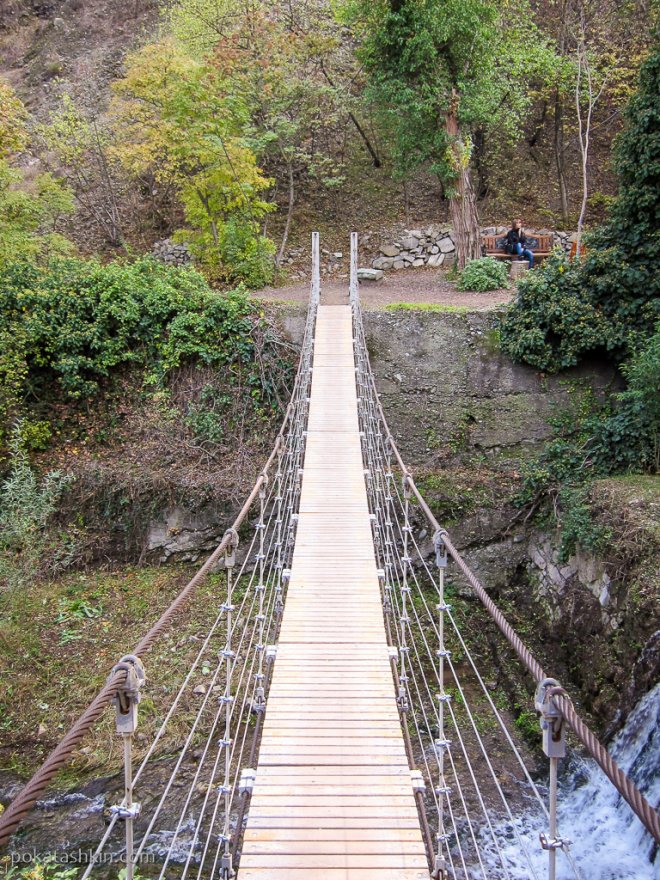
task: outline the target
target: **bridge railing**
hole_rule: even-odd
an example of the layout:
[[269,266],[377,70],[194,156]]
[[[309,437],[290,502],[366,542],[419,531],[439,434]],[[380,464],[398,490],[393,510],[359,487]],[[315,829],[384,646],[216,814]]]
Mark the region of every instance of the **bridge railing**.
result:
[[[417,753],[426,758],[430,744],[436,772],[427,764],[424,770],[431,783],[437,832],[433,871],[441,877],[449,856],[447,844],[453,818],[446,775],[449,762],[456,778],[452,754],[444,730],[447,719],[456,731],[455,712],[444,682],[448,675],[463,705],[467,706],[467,696],[445,641],[448,627],[479,681],[483,695],[516,758],[549,824],[547,833],[541,833],[541,845],[548,851],[549,877],[554,878],[557,851],[564,851],[575,871],[567,841],[561,839],[557,829],[557,764],[565,752],[565,729],[568,724],[656,841],[660,841],[660,823],[657,813],[628,776],[619,767],[577,713],[566,691],[548,675],[488,594],[429,507],[399,451],[384,414],[369,361],[357,277],[358,238],[355,232],[351,237],[351,262],[350,295],[353,311],[360,422],[377,557],[382,567],[383,601],[392,644],[398,651],[395,671],[404,730],[410,725],[421,735]],[[445,595],[445,575],[448,557],[452,559],[497,627],[537,685],[535,708],[540,716],[544,750],[550,761],[549,805],[542,800],[473,661]],[[422,514],[433,544],[424,551],[412,528],[413,504]],[[476,741],[482,739],[471,715],[468,720]],[[529,858],[527,868],[535,877],[533,859]],[[484,746],[482,758],[491,765]],[[499,847],[493,833],[493,848]],[[485,809],[485,825],[490,821]],[[467,753],[461,756],[469,764]]]
[[[239,773],[246,760],[254,762],[267,693],[272,651],[267,650],[267,643],[275,642],[295,534],[311,383],[314,332],[320,294],[319,235],[312,236],[312,274],[309,303],[299,362],[292,392],[275,444],[247,499],[219,545],[134,648],[115,665],[103,687],[0,817],[0,846],[5,846],[58,772],[65,767],[86,736],[111,704],[115,705],[118,732],[123,738],[125,783],[123,800],[113,808],[111,821],[83,877],[90,875],[104,847],[124,824],[127,880],[131,879],[173,782],[171,776],[138,845],[134,840],[140,810],[134,799],[135,789],[177,713],[194,688],[194,675],[218,645],[219,660],[209,672],[210,682],[174,770],[175,776],[200,729],[200,721],[205,712],[215,736],[221,735],[221,759],[209,774],[220,784],[221,798],[208,806],[213,815],[212,825],[222,824],[222,850],[213,857],[228,876],[240,831],[230,834],[229,813],[243,815],[251,789],[249,777],[242,784]],[[140,693],[145,678],[142,660],[168,630],[208,574],[224,563],[226,591],[219,613],[167,711],[163,721],[137,771],[133,773],[133,744]],[[237,554],[239,534],[256,514],[251,541],[241,563]],[[194,779],[199,780],[203,760]]]

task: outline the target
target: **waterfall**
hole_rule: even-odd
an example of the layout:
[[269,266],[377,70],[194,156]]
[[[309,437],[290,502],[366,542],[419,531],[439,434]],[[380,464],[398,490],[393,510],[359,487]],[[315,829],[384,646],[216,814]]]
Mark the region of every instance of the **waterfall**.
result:
[[[660,880],[660,854],[651,836],[594,761],[573,756],[561,781],[558,814],[560,834],[572,840],[571,853],[581,880]],[[642,698],[630,714],[624,727],[613,741],[610,752],[621,768],[633,781],[656,809],[660,803],[660,683]],[[511,866],[509,873],[512,880],[528,880],[531,871],[541,880],[547,876],[547,854],[540,849],[538,832],[546,829],[546,819],[537,812],[520,818],[515,822],[531,856],[531,864],[521,855],[511,831],[510,823],[501,824],[502,850]],[[564,854],[559,853],[557,865],[557,880],[570,880],[576,876]],[[492,850],[488,859],[493,869],[492,877],[499,877],[500,861]]]

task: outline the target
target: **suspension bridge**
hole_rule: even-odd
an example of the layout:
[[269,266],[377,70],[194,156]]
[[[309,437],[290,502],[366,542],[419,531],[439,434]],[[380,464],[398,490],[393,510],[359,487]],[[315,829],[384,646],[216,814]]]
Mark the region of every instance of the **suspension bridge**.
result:
[[[402,880],[581,876],[569,842],[557,825],[558,763],[565,754],[568,727],[602,768],[655,841],[660,842],[659,815],[584,724],[559,682],[549,678],[497,607],[433,515],[400,456],[382,410],[369,363],[357,282],[357,235],[352,236],[349,304],[321,305],[318,234],[312,240],[312,279],[310,301],[295,386],[276,444],[241,512],[215,551],[132,652],[119,660],[101,691],[0,818],[0,845],[13,846],[12,837],[105,710],[113,703],[124,756],[124,796],[111,810],[81,877],[107,877],[108,853],[122,856],[127,877],[264,880]],[[549,780],[542,788],[534,780],[504,710],[498,707],[446,596],[445,576],[450,563],[472,588],[507,646],[534,679]],[[227,579],[225,595],[194,659],[163,712],[162,722],[136,768],[134,743],[141,694],[148,691],[148,653],[194,596],[198,584],[220,563]],[[168,758],[158,793],[141,807],[140,792],[150,768],[164,760],[158,747],[197,683],[202,666],[210,673],[196,712],[174,758]],[[430,552],[422,530],[433,536]]]

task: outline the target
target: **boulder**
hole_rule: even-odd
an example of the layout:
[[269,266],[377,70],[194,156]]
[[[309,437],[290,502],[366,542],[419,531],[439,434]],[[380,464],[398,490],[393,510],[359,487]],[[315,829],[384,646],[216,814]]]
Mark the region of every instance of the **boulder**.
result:
[[439,244],[439,248],[441,253],[446,254],[455,251],[455,246],[453,241],[450,237],[446,237],[441,240]]
[[412,264],[414,268],[415,267],[420,267],[424,265],[425,265],[425,261],[423,258],[419,258],[414,260]]
[[379,281],[385,276],[382,270],[371,268],[359,268],[357,271],[357,276],[359,281],[370,281],[374,282]]
[[438,246],[434,244],[430,249],[430,253],[433,255],[438,254],[439,252],[439,248]]
[[400,253],[401,249],[395,245],[385,245],[380,247],[380,252],[383,256],[388,257],[397,257]]
[[379,270],[388,270],[392,268],[394,261],[393,259],[384,257],[378,257],[373,261],[372,265],[374,269]]
[[431,256],[428,261],[428,266],[433,267],[439,267],[444,262],[445,258],[445,254],[440,253],[436,253]]
[[393,268],[396,270],[402,269],[406,267],[406,263],[402,260],[396,260],[393,264]]
[[420,230],[419,229],[415,229],[413,230],[409,230],[408,234],[410,235],[408,236],[414,237],[420,240],[424,237],[424,233]]
[[404,237],[401,241],[401,245],[403,249],[408,251],[413,250],[418,246],[420,242],[420,238],[411,235]]

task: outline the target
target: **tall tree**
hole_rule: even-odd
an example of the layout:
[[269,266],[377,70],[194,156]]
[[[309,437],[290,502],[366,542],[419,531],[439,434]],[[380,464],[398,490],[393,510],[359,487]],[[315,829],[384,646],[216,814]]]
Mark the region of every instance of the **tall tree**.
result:
[[261,195],[271,184],[258,167],[255,155],[243,135],[248,118],[245,104],[218,72],[203,62],[190,58],[170,41],[165,40],[145,47],[128,58],[126,76],[115,84],[116,97],[112,107],[118,134],[114,152],[126,170],[137,177],[149,172],[157,183],[176,188],[188,227],[181,233],[207,268],[227,278],[243,277],[251,283],[262,281],[271,246],[259,233],[258,223],[271,208]]
[[64,174],[75,195],[77,201],[95,222],[108,243],[115,247],[122,245],[121,203],[122,187],[117,162],[112,160],[111,151],[113,138],[107,128],[96,118],[88,118],[70,95],[65,93],[56,109],[51,115],[47,124],[39,126],[38,131],[48,149],[56,155],[57,170]]
[[8,84],[0,79],[0,271],[11,262],[26,259],[46,259],[53,254],[70,252],[72,244],[55,231],[59,220],[73,212],[72,194],[64,182],[47,173],[37,174],[28,183],[23,172],[12,163],[17,154],[26,150],[30,142],[27,110]]
[[450,214],[455,233],[458,265],[481,255],[476,197],[471,177],[472,133],[477,126],[487,126],[507,112],[514,121],[525,102],[521,59],[538,38],[531,23],[519,26],[526,14],[526,3],[497,3],[490,0],[347,0],[342,12],[352,23],[361,42],[360,54],[371,77],[374,95],[386,108],[395,136],[395,158],[402,174],[424,163],[440,177],[450,201]]

